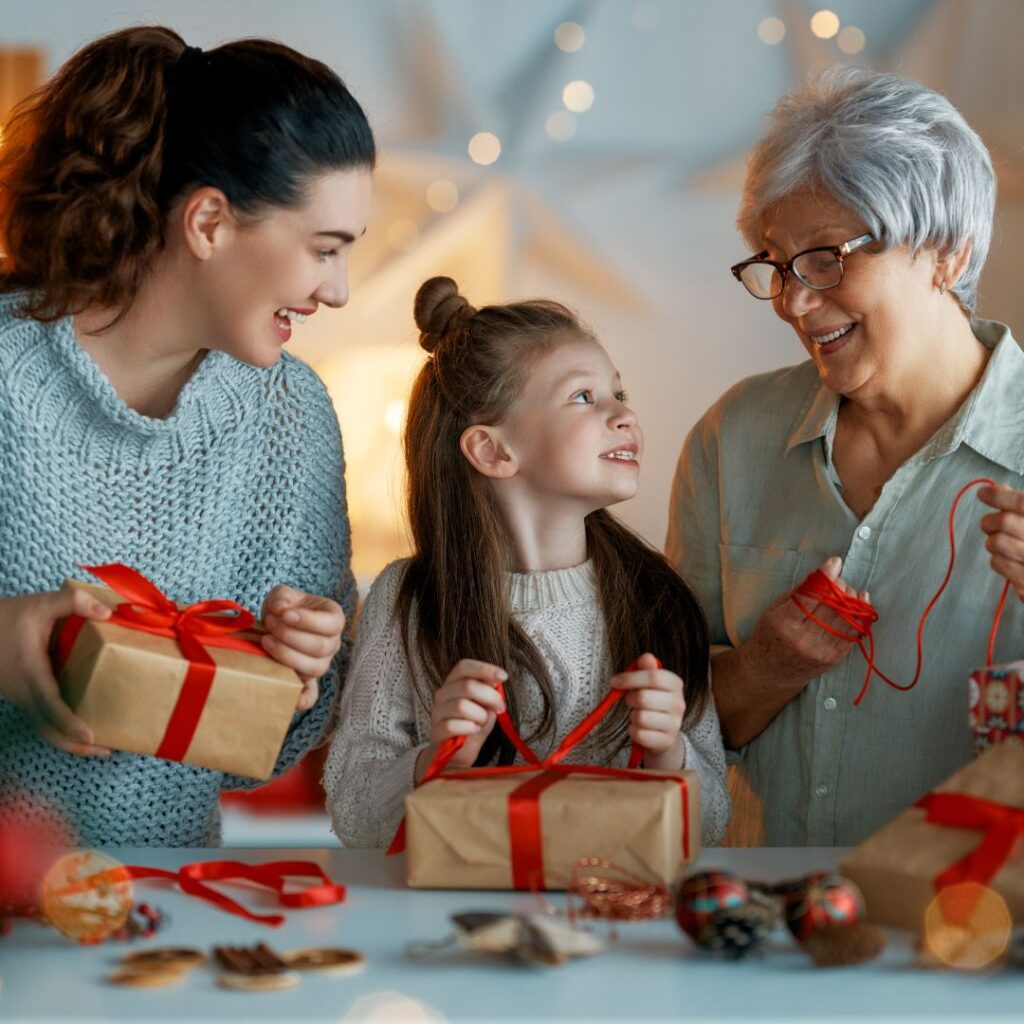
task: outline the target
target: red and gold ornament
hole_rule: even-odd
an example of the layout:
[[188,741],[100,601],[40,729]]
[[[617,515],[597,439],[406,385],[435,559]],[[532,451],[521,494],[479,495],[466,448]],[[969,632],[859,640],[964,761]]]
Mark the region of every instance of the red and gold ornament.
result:
[[807,876],[802,885],[791,890],[784,896],[784,909],[786,924],[796,939],[803,941],[822,929],[850,926],[859,923],[864,918],[864,902],[860,891],[854,883],[835,873],[818,872]]
[[696,942],[701,942],[700,937],[714,915],[722,911],[734,910],[748,903],[750,899],[750,891],[746,882],[737,875],[721,871],[707,871],[692,874],[682,882],[677,892],[675,908],[677,921],[684,932]]

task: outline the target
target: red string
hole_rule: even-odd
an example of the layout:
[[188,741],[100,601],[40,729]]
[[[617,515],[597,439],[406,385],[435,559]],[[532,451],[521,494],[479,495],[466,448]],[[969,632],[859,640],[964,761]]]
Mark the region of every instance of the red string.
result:
[[[871,626],[879,619],[878,613],[870,603],[844,593],[837,584],[820,570],[815,570],[802,582],[791,598],[807,618],[832,635],[857,644],[867,665],[864,681],[860,692],[853,703],[856,707],[866,695],[872,675],[876,674],[887,684],[900,691],[910,690],[918,683],[923,665],[923,631],[928,618],[948,584],[952,574],[956,557],[954,522],[956,510],[963,496],[973,487],[980,485],[997,486],[993,480],[986,478],[977,478],[960,489],[951,506],[948,522],[950,554],[947,570],[941,584],[923,612],[916,633],[916,669],[912,680],[906,684],[897,683],[878,668],[874,660],[874,640]],[[833,610],[852,629],[852,633],[845,633],[827,624],[801,602],[800,596],[806,597]],[[992,664],[996,637],[1011,584],[1006,581],[996,608],[987,644],[987,666]],[[864,643],[865,636],[868,642],[866,650]]]

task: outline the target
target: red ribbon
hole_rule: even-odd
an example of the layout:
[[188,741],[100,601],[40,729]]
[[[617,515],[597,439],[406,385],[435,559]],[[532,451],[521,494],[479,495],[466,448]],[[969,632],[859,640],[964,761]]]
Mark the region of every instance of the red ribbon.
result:
[[[545,889],[541,812],[539,800],[541,793],[555,783],[570,775],[581,774],[646,781],[670,781],[679,785],[682,808],[682,846],[684,857],[690,857],[690,839],[688,829],[688,790],[686,780],[673,776],[638,770],[643,757],[643,749],[634,743],[631,750],[628,769],[592,766],[565,765],[560,763],[603,718],[624,694],[625,690],[615,689],[608,694],[547,758],[541,759],[528,747],[518,734],[507,710],[497,715],[498,724],[526,762],[521,765],[491,766],[446,772],[442,781],[539,772],[514,789],[508,796],[508,820],[513,888],[531,890]],[[428,767],[419,785],[438,779],[446,766],[465,741],[464,736],[445,739]],[[391,855],[405,850],[405,820],[404,816],[386,854]],[[504,686],[499,683],[496,687],[504,698]],[[626,671],[636,669],[635,661]]]
[[[253,628],[255,617],[239,604],[229,600],[211,600],[198,602],[181,609],[143,575],[121,563],[97,566],[79,566],[94,575],[127,601],[116,606],[107,622],[175,640],[188,663],[185,680],[155,756],[176,761],[183,760],[192,741],[214,680],[217,665],[204,648],[209,646],[239,651],[264,657],[270,656],[257,642],[235,635]],[[58,634],[56,656],[58,673],[65,665],[80,631],[86,620],[73,614],[63,624]]]
[[[866,662],[866,674],[860,691],[853,703],[856,707],[866,695],[873,673],[896,690],[906,691],[916,687],[923,665],[923,631],[928,618],[948,584],[955,564],[956,552],[954,517],[959,503],[968,490],[979,485],[995,486],[995,482],[988,478],[979,478],[969,482],[958,492],[951,506],[948,523],[950,555],[945,577],[921,616],[916,634],[917,650],[916,670],[913,679],[907,685],[896,682],[878,668],[874,660],[875,648],[871,627],[878,619],[878,613],[871,604],[843,593],[836,583],[819,570],[814,570],[790,597],[807,618],[829,633],[849,642],[855,642]],[[801,602],[801,595],[831,609],[852,629],[852,633],[845,633],[826,623]],[[991,666],[994,655],[994,645],[1010,586],[1007,579],[996,607],[987,645],[987,665]],[[868,639],[868,650],[864,647],[863,637]]]
[[1024,837],[1024,809],[960,793],[929,793],[914,805],[926,811],[925,821],[930,824],[969,829],[983,830],[984,835],[980,844],[964,857],[936,876],[934,883],[936,891],[965,882],[987,885],[1008,861],[1018,840]]
[[[243,880],[275,891],[277,904],[284,907],[305,908],[343,902],[346,894],[345,886],[332,881],[319,865],[308,861],[281,861],[251,864],[235,861],[208,861],[185,864],[176,871],[140,866],[123,866],[112,868],[80,880],[62,891],[68,893],[84,890],[105,882],[110,883],[127,880],[166,879],[176,882],[184,893],[206,901],[220,909],[255,922],[277,927],[286,920],[283,914],[255,914],[240,904],[209,886],[204,882]],[[295,892],[284,892],[285,884],[288,877],[310,877],[319,879],[320,883]]]

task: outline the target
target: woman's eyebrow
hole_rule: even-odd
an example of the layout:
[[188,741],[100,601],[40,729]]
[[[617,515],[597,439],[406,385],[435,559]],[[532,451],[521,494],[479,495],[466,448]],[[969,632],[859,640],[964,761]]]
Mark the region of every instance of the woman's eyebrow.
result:
[[353,243],[358,237],[362,237],[366,232],[365,226],[358,236],[344,230],[324,230],[316,232],[316,236],[329,236],[337,238],[340,241],[347,244]]

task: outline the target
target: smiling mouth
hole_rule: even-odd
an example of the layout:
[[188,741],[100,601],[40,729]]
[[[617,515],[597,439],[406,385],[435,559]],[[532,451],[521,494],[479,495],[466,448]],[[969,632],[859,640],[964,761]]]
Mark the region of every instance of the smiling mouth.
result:
[[610,460],[637,463],[637,453],[623,449],[601,454],[601,458]]
[[281,319],[302,324],[306,323],[310,314],[303,313],[286,307],[282,307],[276,311],[275,316]]
[[843,337],[853,330],[856,325],[852,323],[842,328],[823,335],[808,335],[810,339],[815,345],[822,346],[831,343]]

